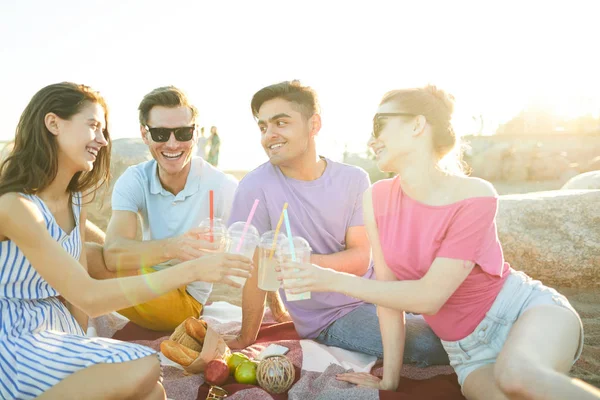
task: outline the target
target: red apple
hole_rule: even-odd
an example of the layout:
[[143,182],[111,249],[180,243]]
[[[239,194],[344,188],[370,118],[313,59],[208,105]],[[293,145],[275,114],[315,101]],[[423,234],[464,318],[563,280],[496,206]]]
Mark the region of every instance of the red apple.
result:
[[228,366],[226,362],[222,359],[214,359],[209,362],[206,367],[205,372],[205,378],[207,383],[218,386],[224,384],[229,376],[230,371]]

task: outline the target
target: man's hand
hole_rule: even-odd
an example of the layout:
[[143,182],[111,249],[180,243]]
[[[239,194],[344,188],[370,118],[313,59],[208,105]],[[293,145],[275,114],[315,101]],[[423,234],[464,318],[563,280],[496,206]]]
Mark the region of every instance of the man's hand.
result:
[[272,315],[276,322],[280,323],[292,321],[291,317],[287,311],[277,291],[272,292],[268,292],[266,300],[269,307],[271,311]]
[[228,341],[226,343],[229,348],[233,350],[240,350],[244,349],[250,345],[252,343],[248,343],[242,339],[240,335],[239,335],[235,337],[235,338]]
[[182,235],[169,239],[167,246],[167,254],[170,259],[177,259],[183,261],[189,261],[203,256],[218,251],[220,247],[220,243],[214,242],[210,242],[207,234],[208,230],[205,228],[193,228]]

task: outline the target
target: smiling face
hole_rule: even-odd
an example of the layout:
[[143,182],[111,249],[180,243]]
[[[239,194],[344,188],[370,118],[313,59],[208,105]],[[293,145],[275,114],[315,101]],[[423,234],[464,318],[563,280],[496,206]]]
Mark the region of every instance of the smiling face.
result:
[[65,120],[56,117],[56,126],[58,127],[56,136],[59,150],[59,161],[67,168],[72,168],[74,172],[85,171],[92,171],[100,149],[108,144],[108,142],[104,135],[105,125],[105,111],[99,103],[88,102],[82,108],[80,112]]
[[419,129],[419,123],[423,116],[416,116],[399,109],[399,106],[391,102],[380,105],[374,118],[374,134],[369,140],[368,144],[376,156],[378,168],[384,172],[393,172],[396,161],[400,160],[410,153],[416,151],[419,142],[423,139],[421,133],[423,129]]
[[[176,176],[183,173],[187,174],[193,154],[193,148],[197,138],[197,134],[195,131],[191,140],[185,141],[178,141],[173,133],[171,133],[167,142],[158,142],[153,140],[151,134],[147,131],[145,127],[141,127],[141,132],[143,140],[149,147],[151,154],[158,164],[160,176]],[[189,107],[171,107],[155,106],[149,111],[147,127],[152,128],[175,128],[192,126],[194,122],[192,119],[192,113]]]
[[261,134],[261,143],[271,163],[278,166],[288,166],[296,160],[301,159],[310,149],[314,148],[314,137],[316,133],[312,119],[317,117],[314,115],[309,120],[304,116],[294,104],[286,100],[280,98],[277,98],[264,102],[258,111],[257,116],[258,124]]

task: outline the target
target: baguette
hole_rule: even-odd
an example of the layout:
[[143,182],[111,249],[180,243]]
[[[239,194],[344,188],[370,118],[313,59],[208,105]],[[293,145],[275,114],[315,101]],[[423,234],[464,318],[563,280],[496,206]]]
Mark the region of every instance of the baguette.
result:
[[193,317],[189,317],[185,322],[185,327],[186,333],[201,344],[203,344],[207,329],[207,325],[205,321],[201,319],[197,319]]
[[198,352],[201,352],[203,346],[190,336],[186,332],[185,328],[185,324],[183,321],[175,330],[169,339]]
[[171,340],[164,340],[160,345],[161,352],[169,359],[185,367],[189,366],[195,359],[199,357],[200,353],[199,353],[180,344]]

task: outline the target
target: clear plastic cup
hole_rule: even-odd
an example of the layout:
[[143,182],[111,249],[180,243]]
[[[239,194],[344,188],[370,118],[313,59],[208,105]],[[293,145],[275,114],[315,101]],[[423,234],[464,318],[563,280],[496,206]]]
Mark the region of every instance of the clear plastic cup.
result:
[[[308,242],[304,238],[297,236],[292,237],[294,251],[293,252],[288,239],[284,240],[278,247],[278,259],[281,264],[291,262],[306,263],[310,263],[310,258],[312,250]],[[285,293],[287,301],[291,301],[306,300],[311,298],[311,292],[305,292],[297,294],[291,294],[285,289]]]
[[210,218],[206,218],[202,220],[198,227],[207,230],[207,233],[204,235],[203,240],[210,242],[218,246],[214,249],[207,250],[213,252],[222,252],[226,250],[228,244],[229,238],[227,227],[223,221],[219,218],[213,218],[212,225]]
[[258,287],[263,290],[268,291],[277,291],[280,287],[280,283],[277,278],[277,273],[274,268],[278,265],[278,255],[277,246],[288,239],[281,231],[277,236],[276,245],[275,249],[273,247],[275,236],[275,231],[271,230],[266,232],[261,236],[258,248]]
[[[243,221],[236,222],[231,225],[228,230],[228,244],[226,252],[233,254],[240,254],[245,256],[252,260],[260,238],[257,228],[250,224],[244,235],[244,227],[246,223]],[[230,276],[231,280],[242,285],[242,286],[246,283],[246,278],[234,276]]]

